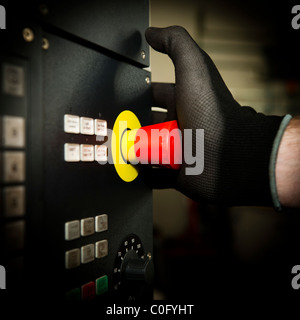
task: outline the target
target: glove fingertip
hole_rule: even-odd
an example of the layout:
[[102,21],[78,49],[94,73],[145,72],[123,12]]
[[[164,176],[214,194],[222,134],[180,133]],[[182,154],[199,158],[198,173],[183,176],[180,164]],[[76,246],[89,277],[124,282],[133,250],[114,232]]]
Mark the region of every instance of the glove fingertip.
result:
[[161,50],[161,41],[160,36],[158,36],[159,31],[161,28],[154,27],[150,27],[146,29],[145,33],[145,37],[147,41],[153,48],[157,50]]

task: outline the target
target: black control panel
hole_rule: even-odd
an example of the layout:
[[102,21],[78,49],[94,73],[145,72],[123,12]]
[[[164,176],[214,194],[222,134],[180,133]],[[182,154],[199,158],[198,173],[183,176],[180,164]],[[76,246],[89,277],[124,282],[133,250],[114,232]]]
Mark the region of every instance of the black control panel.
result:
[[[6,268],[6,290],[11,297],[25,295],[49,298],[75,300],[120,298],[125,299],[152,299],[152,191],[140,174],[134,181],[128,182],[122,180],[117,173],[114,165],[108,161],[111,157],[111,135],[115,120],[122,111],[129,110],[135,114],[143,126],[151,123],[150,73],[144,69],[149,63],[149,49],[144,39],[144,32],[148,24],[148,1],[131,0],[125,3],[121,1],[88,1],[76,2],[70,7],[67,1],[27,4],[21,19],[14,19],[0,35],[1,40],[5,45],[1,46],[1,116],[0,120],[1,126],[1,247],[0,264]],[[6,8],[8,20],[10,10],[14,10],[12,4]]]

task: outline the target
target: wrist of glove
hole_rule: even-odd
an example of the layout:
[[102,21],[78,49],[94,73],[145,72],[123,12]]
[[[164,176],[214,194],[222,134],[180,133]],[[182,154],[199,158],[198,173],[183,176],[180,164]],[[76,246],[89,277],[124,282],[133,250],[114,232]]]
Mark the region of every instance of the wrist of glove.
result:
[[[172,116],[176,115],[180,128],[184,134],[184,129],[193,129],[193,139],[189,142],[192,144],[193,154],[197,156],[197,148],[196,129],[204,129],[204,156],[204,168],[202,173],[197,175],[187,175],[187,168],[191,166],[183,162],[181,169],[177,172],[168,173],[168,180],[175,188],[194,200],[227,205],[258,205],[271,206],[276,195],[276,189],[270,187],[270,183],[274,184],[274,176],[271,166],[275,166],[274,157],[280,141],[279,129],[284,117],[276,116],[267,116],[256,112],[253,108],[240,106],[234,99],[226,86],[214,64],[207,54],[200,48],[183,28],[177,26],[166,28],[147,28],[146,33],[146,39],[154,49],[169,55],[173,62],[175,67],[176,84],[152,84],[154,105],[167,108]],[[165,178],[163,171],[159,171],[159,181]],[[188,147],[185,140],[184,148]],[[280,131],[285,129],[283,124]]]

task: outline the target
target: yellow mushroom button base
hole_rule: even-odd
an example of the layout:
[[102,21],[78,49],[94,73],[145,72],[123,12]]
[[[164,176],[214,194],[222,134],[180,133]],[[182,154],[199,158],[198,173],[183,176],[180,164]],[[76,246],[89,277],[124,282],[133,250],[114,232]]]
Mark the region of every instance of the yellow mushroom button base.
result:
[[124,110],[126,111],[121,112],[114,123],[111,146],[113,162],[116,170],[121,179],[126,182],[130,182],[134,180],[138,175],[138,168],[129,162],[135,163],[136,161],[134,150],[134,140],[136,132],[141,126],[140,122],[134,113],[128,110]]

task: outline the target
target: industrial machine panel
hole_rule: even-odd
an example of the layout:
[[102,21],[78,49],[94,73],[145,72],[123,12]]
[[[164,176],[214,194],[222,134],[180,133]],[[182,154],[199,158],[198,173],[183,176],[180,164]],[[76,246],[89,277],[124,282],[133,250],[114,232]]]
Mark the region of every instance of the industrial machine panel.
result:
[[[128,58],[113,54],[96,45],[75,36],[70,38],[58,29],[51,29],[31,20],[18,21],[2,37],[5,44],[1,50],[1,245],[0,264],[6,268],[7,278],[7,291],[10,297],[24,297],[68,299],[152,299],[151,285],[144,283],[144,273],[149,272],[152,255],[152,191],[144,181],[142,172],[131,182],[124,181],[118,174],[111,160],[112,130],[119,114],[125,110],[133,112],[143,126],[151,122],[150,73]],[[124,44],[125,38],[121,36],[114,40]],[[103,28],[103,36],[107,36]]]
[[100,46],[112,52],[132,60],[136,63],[149,67],[149,48],[144,37],[144,32],[149,24],[149,1],[131,0],[125,2],[121,0],[108,1],[102,0],[76,1],[46,1],[40,2],[31,0],[31,10],[28,12],[28,2],[23,4],[25,11],[35,19],[47,26],[54,28],[77,37],[83,40]]

